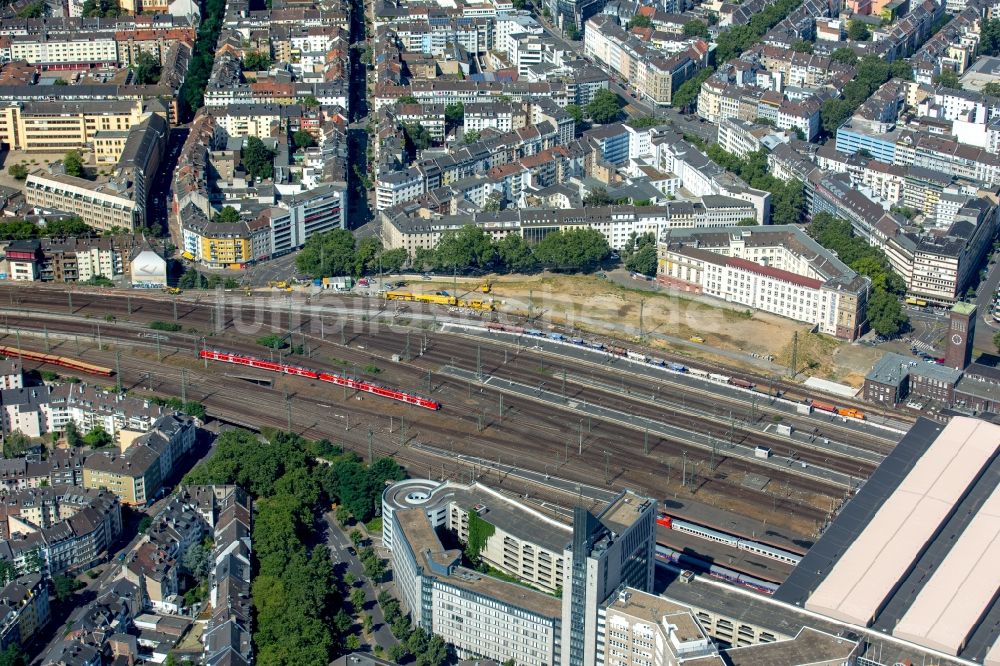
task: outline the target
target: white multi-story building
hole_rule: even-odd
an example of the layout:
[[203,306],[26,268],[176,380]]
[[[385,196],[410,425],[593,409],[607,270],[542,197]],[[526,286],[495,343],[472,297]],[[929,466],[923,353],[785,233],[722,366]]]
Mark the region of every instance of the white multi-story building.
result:
[[376,185],[376,209],[382,211],[400,203],[410,200],[425,192],[425,180],[422,174],[415,168],[411,168],[404,171],[397,171],[382,175],[378,179]]
[[672,231],[661,238],[658,255],[658,280],[677,289],[709,295],[731,302],[817,325],[821,332],[852,340],[862,333],[867,320],[866,311],[870,280],[859,275],[794,225],[742,229],[738,231],[686,230]]
[[[653,582],[655,501],[623,491],[598,516],[577,508],[572,529],[479,484],[439,483],[427,480],[408,480],[391,485],[383,494],[384,543],[391,551],[395,581],[414,623],[454,644],[460,656],[476,655],[496,660],[503,658],[528,666],[595,666],[602,631],[597,622],[599,607],[622,585],[648,590]],[[458,538],[479,550],[475,556],[541,590],[550,590],[556,580],[563,599],[461,567],[461,551],[444,549],[434,527],[456,531]]]
[[102,33],[107,36],[89,37],[80,36],[42,37],[32,35],[0,38],[0,61],[25,61],[29,64],[45,66],[62,65],[84,65],[92,67],[117,67],[119,63],[119,49],[113,33]]

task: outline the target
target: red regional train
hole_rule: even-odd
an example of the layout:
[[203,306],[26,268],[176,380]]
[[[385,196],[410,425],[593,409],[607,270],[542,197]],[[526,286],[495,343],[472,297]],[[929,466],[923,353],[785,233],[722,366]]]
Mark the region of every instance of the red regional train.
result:
[[250,356],[234,354],[226,352],[203,350],[198,353],[201,358],[236,364],[285,374],[299,376],[331,383],[364,392],[370,393],[435,411],[441,409],[441,403],[435,401],[392,389],[334,374],[321,372],[302,367],[268,361]]

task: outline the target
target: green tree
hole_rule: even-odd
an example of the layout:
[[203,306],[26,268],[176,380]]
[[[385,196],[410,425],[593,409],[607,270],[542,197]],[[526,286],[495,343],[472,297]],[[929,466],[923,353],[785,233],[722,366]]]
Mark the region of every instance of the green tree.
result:
[[52,578],[54,593],[57,601],[64,602],[71,598],[72,594],[77,590],[86,586],[83,583],[75,578],[59,575]]
[[626,262],[626,267],[631,271],[648,276],[655,276],[657,271],[657,250],[655,242],[645,245],[636,251]]
[[684,35],[706,39],[710,37],[708,26],[703,21],[695,19],[684,24],[683,31]]
[[447,130],[454,129],[464,124],[464,104],[461,102],[457,102],[446,105],[445,110],[445,118]]
[[19,430],[15,430],[3,438],[3,458],[10,459],[22,457],[31,446],[31,440]]
[[210,572],[212,562],[211,557],[211,544],[203,542],[196,542],[190,544],[182,555],[180,562],[182,569],[188,574],[200,582],[207,580]]
[[1000,55],[1000,18],[996,18],[989,20],[984,20],[981,25],[979,51],[980,55],[995,56]]
[[462,271],[473,268],[485,268],[491,265],[496,256],[496,249],[488,236],[481,227],[474,225],[466,225],[459,229],[445,231],[441,236],[435,250],[435,257],[438,267],[443,269],[452,268]]
[[296,257],[296,266],[298,270],[308,275],[316,277],[329,276],[348,276],[357,274],[356,244],[353,236],[349,230],[337,229],[329,232],[314,235],[308,238],[302,249]]
[[345,642],[345,647],[350,651],[356,651],[360,649],[361,645],[361,639],[355,634],[351,634],[346,637]]
[[106,447],[114,443],[114,439],[103,427],[98,425],[89,431],[83,438],[83,442],[88,446],[95,449]]
[[403,131],[412,152],[421,151],[429,147],[431,143],[431,136],[427,128],[420,124],[416,123],[404,123],[403,127]]
[[82,158],[80,154],[77,150],[71,150],[66,152],[63,159],[63,165],[67,175],[77,177],[84,177],[84,172],[82,162]]
[[271,149],[260,139],[254,136],[248,136],[243,149],[242,158],[248,174],[255,179],[259,180],[270,179],[273,175],[273,162],[276,152]]
[[359,588],[353,588],[350,593],[350,601],[356,612],[361,613],[364,609],[366,595],[363,589]]
[[576,41],[580,40],[581,36],[581,31],[574,25],[571,24],[565,27],[565,32],[566,38],[572,41]]
[[565,231],[556,231],[548,233],[534,249],[535,258],[541,263],[555,270],[572,271],[591,270],[610,255],[610,248],[605,237],[598,230],[587,228]]
[[647,28],[652,27],[652,20],[648,16],[636,14],[627,24],[628,29],[637,28]]
[[161,75],[161,65],[159,59],[151,53],[143,51],[136,58],[132,66],[133,76],[133,82],[137,85],[148,85],[158,83]]
[[592,101],[587,106],[587,115],[596,122],[603,124],[614,122],[621,117],[622,101],[613,91],[601,89],[594,96]]
[[715,73],[713,68],[709,67],[701,70],[693,77],[682,83],[673,94],[671,100],[671,105],[677,109],[686,110],[693,106],[697,100],[702,84]]
[[0,653],[0,666],[27,666],[29,662],[28,656],[18,644],[13,643]]
[[498,257],[509,272],[527,272],[536,267],[536,262],[531,249],[523,237],[515,233],[509,233],[495,245]]
[[12,164],[8,169],[8,174],[17,180],[23,181],[27,178],[28,172],[27,168],[22,164]]
[[237,223],[240,219],[240,213],[234,207],[226,205],[216,215],[214,219],[215,222],[224,223]]
[[938,75],[934,77],[933,82],[944,87],[954,89],[961,89],[962,87],[959,78],[955,72],[949,69],[943,69]]
[[296,148],[300,149],[304,149],[312,147],[316,145],[316,141],[312,134],[306,130],[299,129],[293,135],[293,142]]
[[73,217],[54,219],[46,222],[43,234],[49,237],[68,237],[73,236],[80,237],[93,236],[93,229],[83,222],[81,218],[74,216]]
[[858,61],[858,57],[854,51],[846,47],[839,47],[832,52],[831,59],[837,62],[850,66],[856,65]]
[[245,71],[265,71],[269,69],[272,63],[272,60],[269,55],[261,51],[252,51],[243,55],[242,68]]
[[573,118],[575,125],[575,131],[578,135],[586,125],[584,118],[584,113],[582,108],[578,104],[570,103],[563,110]]
[[463,140],[465,144],[472,144],[478,141],[481,135],[480,131],[473,130],[469,130],[464,132],[463,136]]
[[45,10],[46,6],[44,0],[35,0],[22,8],[16,12],[17,18],[42,18],[45,14]]
[[144,534],[148,530],[151,525],[152,521],[151,517],[147,516],[143,516],[138,525],[137,530],[140,534]]
[[869,299],[868,306],[868,315],[870,326],[877,334],[885,336],[894,335],[901,331],[907,320],[898,299],[890,293],[881,289],[874,289]]
[[798,40],[791,45],[792,50],[801,53],[807,53],[812,54],[814,46],[813,42],[806,40]]
[[857,20],[850,20],[848,24],[848,38],[853,41],[866,41],[872,37],[867,25],[864,22]]
[[603,206],[614,205],[615,201],[608,193],[605,187],[601,186],[598,186],[589,191],[583,198],[583,204],[588,207],[593,206]]
[[383,272],[388,273],[394,273],[398,272],[406,265],[409,260],[409,256],[408,251],[404,248],[393,248],[395,249],[381,251],[379,255],[379,264]]
[[403,643],[396,643],[391,646],[389,650],[389,656],[392,661],[396,663],[400,663],[410,655],[409,651]]
[[285,349],[288,345],[285,336],[277,334],[271,334],[266,336],[258,337],[256,341],[258,345],[273,349]]
[[68,445],[71,447],[76,447],[82,445],[82,438],[74,421],[71,420],[66,423],[63,433]]
[[503,201],[503,194],[498,190],[494,190],[485,199],[482,209],[485,212],[499,212],[501,209]]
[[411,94],[405,94],[407,95],[400,96],[397,100],[397,104],[417,104],[419,103],[416,97]]
[[320,103],[317,98],[313,95],[308,95],[300,99],[300,104],[304,107],[308,109],[314,109],[320,107]]
[[989,82],[983,87],[982,92],[985,95],[995,97],[1000,97],[1000,82]]

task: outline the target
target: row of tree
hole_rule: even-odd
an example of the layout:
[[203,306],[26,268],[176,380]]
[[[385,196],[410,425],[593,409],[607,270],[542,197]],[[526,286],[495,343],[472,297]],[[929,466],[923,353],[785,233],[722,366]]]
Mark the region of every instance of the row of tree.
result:
[[59,238],[72,236],[81,237],[88,237],[94,234],[94,230],[83,222],[81,218],[73,217],[49,220],[43,227],[24,220],[14,220],[0,222],[0,240],[24,240],[45,237],[54,237]]
[[180,114],[183,120],[190,121],[196,110],[203,106],[204,94],[214,63],[215,50],[221,27],[226,4],[226,0],[202,0],[201,22],[199,26],[196,41],[189,64],[188,71],[181,89],[178,94],[181,109]]
[[421,627],[413,628],[409,616],[403,613],[398,602],[384,591],[378,596],[378,602],[382,609],[384,618],[393,635],[399,642],[391,647],[388,655],[391,661],[401,663],[413,655],[416,666],[442,666],[449,661],[451,656],[449,647],[439,635],[430,635]]
[[767,153],[763,150],[748,154],[744,159],[724,150],[717,144],[712,144],[705,149],[709,157],[720,166],[735,173],[753,188],[769,191],[772,195],[771,206],[771,223],[776,224],[794,224],[802,221],[806,210],[805,196],[803,183],[796,179],[785,182],[771,175],[768,168]]
[[296,266],[299,271],[315,277],[348,276],[359,276],[379,272],[387,273],[398,272],[407,262],[409,257],[405,249],[385,250],[378,238],[369,236],[358,241],[350,231],[340,229],[311,236],[296,257]]
[[[381,459],[370,467],[326,441],[310,441],[285,432],[265,432],[266,445],[249,431],[237,430],[221,434],[214,455],[189,473],[183,481],[189,484],[236,484],[247,490],[256,502],[253,544],[259,565],[252,589],[257,622],[254,638],[259,662],[281,666],[328,663],[344,644],[350,621],[344,626],[343,600],[337,592],[338,583],[327,549],[317,540],[316,519],[332,501],[341,501],[360,517],[371,516],[386,480],[402,479],[406,474],[392,459]],[[320,456],[330,464],[319,464]]]
[[871,328],[880,335],[888,336],[898,334],[908,326],[908,318],[901,308],[900,299],[905,293],[905,281],[892,270],[884,251],[870,245],[862,238],[855,235],[849,221],[824,213],[818,213],[813,218],[808,230],[810,235],[824,247],[837,253],[838,257],[859,274],[869,277],[873,283],[868,303],[868,317]]

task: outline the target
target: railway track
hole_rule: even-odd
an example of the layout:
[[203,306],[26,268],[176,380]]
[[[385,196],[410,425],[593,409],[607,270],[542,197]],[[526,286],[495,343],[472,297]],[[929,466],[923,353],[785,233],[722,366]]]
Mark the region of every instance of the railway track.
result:
[[[367,422],[372,423],[374,448],[404,451],[395,438],[401,431],[398,418],[406,418],[407,439],[430,438],[440,445],[448,441],[482,456],[496,451],[529,461],[541,472],[542,461],[556,461],[562,476],[591,480],[609,456],[614,462],[609,474],[613,486],[630,485],[661,497],[678,482],[680,449],[669,441],[650,441],[650,455],[643,458],[641,436],[609,424],[593,424],[583,456],[566,455],[566,416],[527,402],[505,399],[505,414],[501,424],[496,407],[499,396],[487,390],[477,396],[466,384],[435,375],[434,368],[450,348],[470,350],[467,341],[451,336],[428,334],[423,356],[410,363],[392,363],[378,381],[417,393],[426,389],[429,365],[434,397],[444,403],[447,425],[440,419],[433,423],[401,412],[398,416],[374,398],[348,402],[331,399],[331,388],[298,387],[291,378],[279,378],[270,389],[225,377],[217,368],[206,373],[191,356],[202,345],[262,356],[261,348],[241,333],[231,311],[217,321],[208,304],[176,300],[178,322],[186,328],[159,345],[163,363],[150,370],[156,359],[154,342],[135,337],[148,321],[173,321],[174,301],[133,297],[129,303],[120,297],[74,292],[72,298],[63,293],[46,293],[41,299],[8,300],[6,310],[30,308],[32,312],[6,315],[8,328],[38,329],[45,311],[62,316],[51,325],[43,324],[50,332],[93,338],[99,326],[105,341],[142,350],[142,362],[137,366],[123,354],[123,375],[130,382],[167,395],[179,395],[180,371],[169,366],[182,360],[189,365],[189,390],[196,391],[196,382],[205,385],[206,406],[236,421],[244,417],[230,405],[278,403],[260,407],[260,420],[273,427],[287,426],[284,391],[289,391],[293,422],[302,423],[306,436],[329,436],[360,452],[367,452]],[[351,320],[342,345],[338,332],[344,318],[324,317],[325,333],[314,315],[277,310],[266,315],[268,330],[287,330],[291,318],[294,342],[305,341],[313,358],[296,357],[296,362],[319,369],[345,372],[344,362],[354,365],[353,372],[373,361],[382,364],[405,348],[404,335],[387,331],[367,335],[367,323]],[[772,489],[780,486],[780,492],[757,493],[733,480],[747,473],[745,465],[723,458],[710,473],[704,460],[698,471],[699,492],[770,504],[772,511],[786,511],[820,523],[830,510],[816,508],[817,487],[793,476],[773,475]],[[356,415],[350,431],[330,427],[326,422],[344,423],[349,412]],[[413,333],[410,342],[414,357],[425,344],[422,334]],[[58,352],[71,356],[75,343],[64,339]],[[161,367],[167,376],[148,385],[136,378],[161,375]],[[113,353],[92,351],[112,366],[116,365]],[[70,297],[74,313],[90,320],[67,319]],[[388,418],[395,418],[394,431],[389,433]],[[637,385],[640,380],[627,377],[627,386]],[[618,397],[621,406],[632,406],[629,401]],[[491,351],[499,362],[503,350]],[[222,335],[212,336],[212,329],[221,329]]]

